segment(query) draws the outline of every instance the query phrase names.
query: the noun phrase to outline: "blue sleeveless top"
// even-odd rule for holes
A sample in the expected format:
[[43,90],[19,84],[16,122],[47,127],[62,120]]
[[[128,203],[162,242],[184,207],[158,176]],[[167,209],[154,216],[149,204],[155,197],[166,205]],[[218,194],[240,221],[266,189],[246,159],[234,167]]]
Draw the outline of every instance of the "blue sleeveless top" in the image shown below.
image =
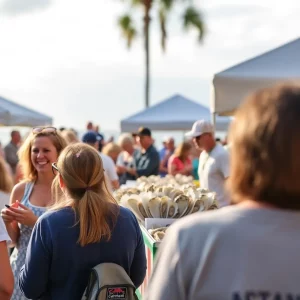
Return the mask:
[[[23,296],[22,292],[19,288],[18,281],[19,273],[21,268],[24,264],[26,255],[27,247],[31,234],[33,228],[19,223],[20,235],[16,246],[10,258],[10,261],[13,272],[15,282],[13,294],[11,300],[27,300],[27,298]],[[24,194],[21,203],[31,209],[36,216],[39,217],[46,211],[46,207],[39,207],[31,204],[29,200],[31,194],[34,186],[34,181],[26,183]]]

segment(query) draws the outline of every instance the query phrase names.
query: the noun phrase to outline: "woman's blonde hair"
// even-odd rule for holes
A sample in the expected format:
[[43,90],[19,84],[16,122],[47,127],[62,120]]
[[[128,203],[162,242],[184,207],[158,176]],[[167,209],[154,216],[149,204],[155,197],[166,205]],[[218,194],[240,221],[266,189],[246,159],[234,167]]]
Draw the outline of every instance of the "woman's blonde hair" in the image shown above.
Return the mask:
[[229,139],[231,143],[231,156],[229,186],[233,200],[237,202],[247,199],[251,199],[260,202],[268,203],[283,209],[287,209],[300,210],[300,160],[299,156],[300,150],[300,87],[284,85],[265,89],[258,91],[246,99],[245,103],[241,105],[236,114],[230,129]]
[[124,144],[130,144],[134,145],[134,140],[131,134],[127,133],[124,133],[120,135],[118,139],[118,144],[121,148]]
[[186,152],[192,149],[192,146],[190,142],[184,142],[180,144],[179,145],[175,150],[174,153],[176,157],[177,157],[182,161],[184,161],[186,158],[185,154],[188,153]]
[[61,154],[57,163],[58,172],[62,179],[66,190],[66,197],[58,194],[59,177],[57,175],[53,182],[52,189],[55,200],[55,203],[51,209],[57,210],[69,206],[73,208],[76,214],[76,224],[79,223],[80,231],[78,242],[81,246],[98,242],[102,239],[107,240],[111,239],[111,227],[116,221],[119,210],[118,204],[109,191],[106,183],[102,160],[98,152],[92,147],[86,144],[80,143],[68,145]]
[[116,144],[111,142],[112,143],[109,143],[103,147],[102,152],[104,154],[110,156],[113,152],[114,154],[114,152],[119,154],[122,150],[120,146]]
[[2,191],[6,193],[10,193],[12,189],[13,185],[13,180],[11,175],[10,175],[6,166],[5,160],[1,157],[0,158],[0,191]]
[[[38,133],[34,133],[32,132],[28,135],[18,152],[19,162],[22,174],[23,180],[26,181],[35,181],[37,178],[37,172],[31,160],[31,151],[32,145],[36,138],[41,137],[47,137],[51,140],[57,151],[58,155],[60,154],[62,150],[66,147],[67,144],[65,140],[61,135],[57,129],[55,132],[42,131]],[[48,128],[42,126],[38,128]]]
[[62,137],[66,140],[67,144],[78,143],[79,141],[79,140],[74,132],[75,131],[69,130],[65,130],[61,132]]

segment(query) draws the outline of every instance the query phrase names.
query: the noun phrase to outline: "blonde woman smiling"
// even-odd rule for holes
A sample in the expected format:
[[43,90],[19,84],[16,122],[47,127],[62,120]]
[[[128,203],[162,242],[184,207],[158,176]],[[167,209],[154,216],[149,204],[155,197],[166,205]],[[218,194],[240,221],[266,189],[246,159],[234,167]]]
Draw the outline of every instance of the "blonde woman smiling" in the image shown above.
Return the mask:
[[52,203],[51,190],[52,181],[54,177],[51,164],[56,161],[61,151],[66,145],[65,141],[54,127],[38,127],[33,129],[19,150],[19,156],[24,180],[16,185],[13,189],[10,200],[10,207],[1,210],[1,214],[6,226],[7,231],[15,248],[11,256],[11,264],[15,280],[15,288],[12,296],[12,300],[19,300],[26,299],[23,295],[18,286],[18,278],[20,269],[25,262],[25,257],[28,243],[31,235],[32,229],[36,222],[39,216],[41,216]]

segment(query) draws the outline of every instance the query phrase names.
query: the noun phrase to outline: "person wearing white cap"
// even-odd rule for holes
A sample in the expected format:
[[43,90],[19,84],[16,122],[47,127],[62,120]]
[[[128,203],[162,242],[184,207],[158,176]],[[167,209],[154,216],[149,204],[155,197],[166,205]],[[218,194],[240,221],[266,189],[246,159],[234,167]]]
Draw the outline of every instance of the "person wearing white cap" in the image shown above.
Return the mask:
[[213,192],[216,192],[218,201],[221,208],[229,204],[229,199],[224,187],[225,181],[229,176],[229,155],[227,151],[223,147],[223,146],[216,142],[214,136],[214,130],[212,125],[210,122],[203,120],[199,120],[194,123],[190,132],[186,133],[186,136],[192,138],[194,143],[198,148],[202,150],[201,154],[200,154],[198,171],[200,183],[202,188],[205,188]]

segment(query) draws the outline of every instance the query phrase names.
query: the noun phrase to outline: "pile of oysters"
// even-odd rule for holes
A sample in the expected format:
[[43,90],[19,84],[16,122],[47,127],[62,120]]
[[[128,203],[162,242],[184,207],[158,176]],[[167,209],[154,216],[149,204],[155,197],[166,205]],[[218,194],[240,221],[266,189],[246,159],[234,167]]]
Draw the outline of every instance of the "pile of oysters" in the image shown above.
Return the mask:
[[143,176],[137,179],[137,184],[147,184],[164,185],[168,185],[177,186],[189,184],[192,185],[194,180],[192,176],[187,176],[179,174],[175,175],[176,176],[170,175],[169,174],[164,177],[157,176],[153,175],[148,177]]
[[182,186],[181,189],[170,186],[162,186],[148,183],[141,186],[141,185],[137,188],[130,188],[116,191],[114,196],[122,206],[129,208],[143,225],[146,218],[180,218],[193,213],[217,209],[218,205],[215,194],[204,189],[193,187],[195,186]]

